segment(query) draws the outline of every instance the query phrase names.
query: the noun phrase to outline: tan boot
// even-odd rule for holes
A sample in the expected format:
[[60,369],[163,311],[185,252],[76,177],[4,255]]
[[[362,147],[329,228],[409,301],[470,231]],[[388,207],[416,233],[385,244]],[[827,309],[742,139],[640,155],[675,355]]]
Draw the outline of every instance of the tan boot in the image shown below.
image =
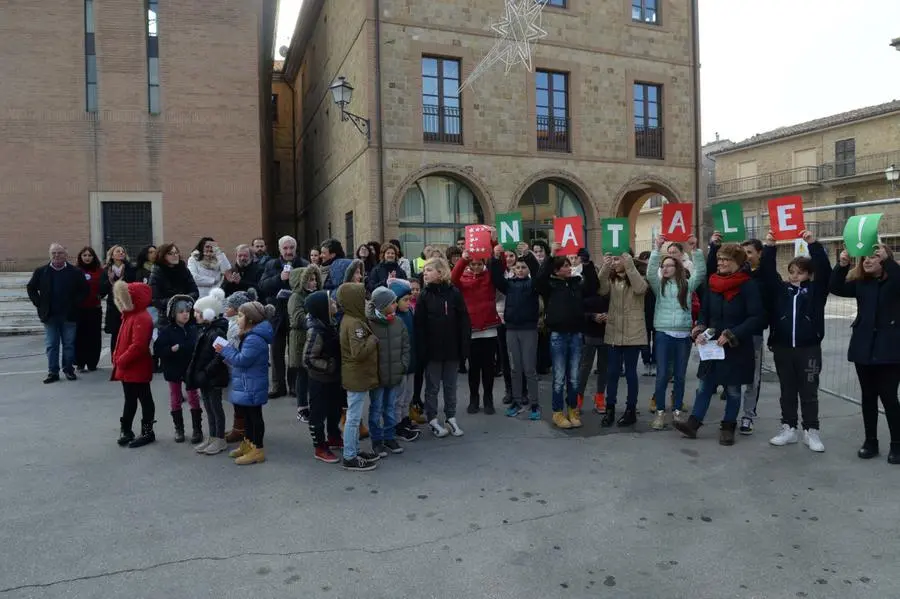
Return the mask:
[[579,428],[583,425],[579,414],[579,410],[575,408],[568,408],[568,419],[570,423],[572,428]]
[[236,412],[235,411],[232,430],[228,431],[225,437],[227,443],[236,443],[243,440],[245,430],[244,427],[244,417]]
[[411,405],[409,411],[409,416],[410,420],[417,424],[426,424],[427,421],[425,416],[418,405]]
[[248,465],[257,463],[261,463],[265,461],[265,456],[264,449],[258,448],[251,443],[250,446],[251,448],[249,452],[239,457],[235,460],[235,464],[240,465]]
[[251,445],[249,441],[245,437],[241,442],[238,448],[233,450],[229,453],[229,457],[234,458],[239,458],[243,456],[248,453],[251,449]]
[[552,421],[554,425],[558,428],[566,430],[572,428],[572,424],[563,411],[553,411]]

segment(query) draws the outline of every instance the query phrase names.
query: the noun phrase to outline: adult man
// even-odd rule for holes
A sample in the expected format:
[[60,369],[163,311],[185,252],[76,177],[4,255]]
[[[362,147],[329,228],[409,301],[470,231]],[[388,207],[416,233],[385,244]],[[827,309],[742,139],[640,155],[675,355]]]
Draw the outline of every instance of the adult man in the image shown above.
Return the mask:
[[332,238],[325,241],[322,245],[320,251],[324,281],[323,288],[327,291],[333,291],[343,283],[347,268],[350,266],[351,260],[346,258],[342,244],[337,240]]
[[63,345],[62,368],[67,380],[76,380],[74,369],[77,308],[86,298],[89,292],[88,284],[83,274],[76,268],[67,262],[67,251],[60,243],[52,243],[49,249],[50,263],[36,269],[27,285],[27,291],[31,301],[37,309],[39,318],[44,325],[45,335],[45,350],[48,361],[48,374],[43,382],[47,384],[59,381],[60,362],[59,345]]
[[463,236],[459,236],[456,241],[456,246],[460,251],[464,251],[465,249],[465,237]]
[[289,369],[286,373],[285,354],[289,330],[289,320],[287,312],[287,304],[291,294],[289,282],[291,269],[309,266],[308,262],[297,254],[297,242],[292,236],[284,236],[279,241],[280,258],[268,260],[258,288],[261,297],[266,298],[267,303],[274,305],[277,310],[273,325],[275,336],[271,346],[272,374],[272,385],[269,398],[274,399],[286,395],[289,389],[293,395],[297,374],[295,369]]
[[257,289],[262,275],[263,268],[258,262],[254,261],[251,246],[244,244],[237,246],[235,253],[235,259],[231,269],[225,272],[222,287],[227,297],[238,291],[247,291],[251,288]]
[[272,259],[267,252],[267,246],[265,241],[262,237],[253,238],[251,245],[255,261],[259,266],[261,270],[265,268],[266,264]]

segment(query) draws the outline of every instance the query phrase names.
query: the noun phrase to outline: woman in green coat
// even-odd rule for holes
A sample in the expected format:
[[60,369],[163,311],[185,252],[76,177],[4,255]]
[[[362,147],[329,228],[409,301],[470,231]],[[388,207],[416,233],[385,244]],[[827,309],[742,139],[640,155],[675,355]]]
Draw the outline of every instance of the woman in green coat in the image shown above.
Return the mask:
[[323,277],[319,267],[312,265],[307,267],[293,269],[289,280],[292,291],[287,307],[290,329],[289,334],[288,367],[297,371],[296,391],[297,411],[298,420],[305,423],[309,422],[308,383],[308,374],[302,363],[302,356],[307,334],[307,315],[304,304],[307,296],[316,291],[322,289]]

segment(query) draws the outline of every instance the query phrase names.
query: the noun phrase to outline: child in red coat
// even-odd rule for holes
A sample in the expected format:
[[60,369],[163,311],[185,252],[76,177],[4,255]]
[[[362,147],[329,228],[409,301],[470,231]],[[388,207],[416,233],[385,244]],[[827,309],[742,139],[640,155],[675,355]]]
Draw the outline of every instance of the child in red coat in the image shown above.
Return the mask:
[[[154,325],[152,317],[147,310],[152,301],[152,292],[149,285],[142,283],[127,283],[118,280],[113,287],[114,301],[122,316],[121,326],[113,355],[111,380],[122,381],[124,396],[124,407],[121,421],[121,433],[117,444],[134,448],[141,447],[155,441],[153,429],[155,408],[150,385],[154,367],[150,347]],[[141,434],[136,439],[131,426],[140,401],[142,411]]]

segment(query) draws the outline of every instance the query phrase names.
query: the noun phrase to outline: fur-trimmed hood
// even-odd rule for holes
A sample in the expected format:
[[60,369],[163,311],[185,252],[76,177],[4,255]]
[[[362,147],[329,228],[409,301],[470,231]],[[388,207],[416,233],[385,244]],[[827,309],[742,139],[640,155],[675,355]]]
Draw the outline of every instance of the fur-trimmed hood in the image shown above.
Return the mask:
[[114,302],[119,311],[124,314],[127,312],[140,312],[145,310],[151,305],[152,299],[152,291],[149,285],[142,283],[127,283],[120,280],[115,283],[113,287]]
[[310,292],[307,288],[308,283],[314,278],[317,283],[315,291],[322,290],[324,278],[320,269],[316,265],[311,265],[306,267],[292,269],[289,281],[291,289],[295,292]]
[[176,316],[174,312],[176,304],[180,302],[184,302],[188,304],[188,311],[192,313],[194,304],[194,299],[187,295],[177,294],[172,296],[167,303],[166,310],[166,315],[170,322],[174,322]]
[[190,256],[190,258],[194,260],[202,266],[211,270],[217,270],[219,267],[219,261],[218,254],[209,259],[203,254],[197,250],[193,250]]

